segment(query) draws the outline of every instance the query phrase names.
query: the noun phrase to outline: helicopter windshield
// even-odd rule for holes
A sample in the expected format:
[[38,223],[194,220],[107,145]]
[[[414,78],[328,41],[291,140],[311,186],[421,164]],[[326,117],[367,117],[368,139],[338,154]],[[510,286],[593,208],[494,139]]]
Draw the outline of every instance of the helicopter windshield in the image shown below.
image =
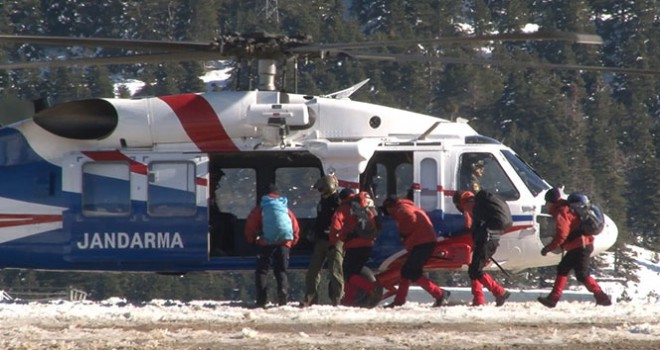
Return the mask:
[[533,168],[523,160],[519,156],[508,150],[502,150],[502,153],[507,159],[530,192],[535,196],[549,188],[549,187]]

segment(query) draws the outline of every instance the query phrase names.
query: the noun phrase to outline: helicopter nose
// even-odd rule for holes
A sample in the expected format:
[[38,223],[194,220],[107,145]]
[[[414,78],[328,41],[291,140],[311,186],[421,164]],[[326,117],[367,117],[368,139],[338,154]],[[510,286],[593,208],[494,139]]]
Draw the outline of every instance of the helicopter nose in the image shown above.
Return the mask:
[[598,254],[605,251],[614,245],[617,239],[618,233],[618,229],[616,225],[609,216],[605,215],[605,226],[602,232],[595,236],[594,247],[594,254]]

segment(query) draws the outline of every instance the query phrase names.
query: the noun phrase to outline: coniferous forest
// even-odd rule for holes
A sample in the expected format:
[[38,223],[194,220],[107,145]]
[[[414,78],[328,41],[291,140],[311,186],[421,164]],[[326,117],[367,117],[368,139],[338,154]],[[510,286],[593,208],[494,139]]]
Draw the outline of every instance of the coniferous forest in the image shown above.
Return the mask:
[[[466,118],[479,133],[498,139],[512,147],[553,185],[564,185],[567,191],[583,191],[602,206],[619,227],[619,238],[615,248],[616,273],[623,278],[635,271],[625,244],[636,244],[660,252],[660,159],[660,82],[657,75],[614,74],[606,72],[527,68],[511,65],[397,63],[336,57],[300,63],[297,84],[298,93],[325,94],[343,89],[367,78],[371,81],[351,98],[451,119]],[[531,42],[515,44],[492,44],[487,56],[505,62],[536,62],[655,69],[660,69],[660,5],[655,0],[552,0],[530,1],[473,0],[145,0],[6,0],[0,3],[0,34],[87,36],[131,39],[209,41],[224,33],[247,33],[263,31],[288,35],[307,34],[317,43],[420,39],[459,35],[518,32],[531,23],[544,30],[597,33],[605,40],[603,46],[586,46],[560,42]],[[203,91],[204,62],[149,64],[136,63],[131,65],[0,71],[0,101],[13,106],[16,101],[46,99],[52,104],[91,97],[113,97],[113,76],[121,76],[147,82],[140,95],[154,96]],[[96,300],[118,295],[135,301],[156,298],[199,299],[251,299],[253,291],[253,273],[217,273],[165,276],[142,274],[59,273],[28,271],[1,271],[0,290],[80,287]],[[0,62],[10,62],[75,57],[80,51],[11,44],[0,47]],[[539,286],[543,277],[555,273],[552,267],[500,278],[512,285]],[[453,57],[474,57],[474,47],[444,46],[441,54]],[[292,300],[301,296],[305,277],[301,272],[291,274]],[[2,125],[31,116],[28,111],[9,108],[15,114],[2,116]],[[441,281],[461,283],[456,274],[441,274]],[[251,88],[249,80],[241,76],[240,88]],[[92,54],[101,56],[114,52],[97,50]]]

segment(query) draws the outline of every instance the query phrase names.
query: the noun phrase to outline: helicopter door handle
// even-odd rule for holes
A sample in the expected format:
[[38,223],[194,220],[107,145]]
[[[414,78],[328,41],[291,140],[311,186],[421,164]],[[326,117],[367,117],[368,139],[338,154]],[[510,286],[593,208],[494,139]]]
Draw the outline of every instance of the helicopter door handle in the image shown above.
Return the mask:
[[524,212],[530,212],[535,210],[535,206],[527,206],[523,205],[522,207],[521,205],[521,210]]

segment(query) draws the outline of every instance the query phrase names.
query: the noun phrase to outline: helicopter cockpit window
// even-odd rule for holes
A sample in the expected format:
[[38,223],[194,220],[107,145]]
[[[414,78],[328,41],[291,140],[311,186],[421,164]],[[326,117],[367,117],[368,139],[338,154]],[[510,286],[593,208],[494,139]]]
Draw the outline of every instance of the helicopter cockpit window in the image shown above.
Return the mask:
[[277,169],[275,173],[276,184],[282,195],[288,197],[288,205],[298,219],[311,218],[315,218],[317,214],[316,209],[318,198],[318,192],[312,189],[312,187],[320,177],[321,173],[319,169],[315,167],[283,167]]
[[523,182],[533,195],[536,196],[540,193],[550,188],[533,168],[518,156],[512,152],[507,150],[502,151],[502,153],[507,159]]
[[82,204],[83,214],[87,216],[125,216],[129,214],[131,210],[130,191],[130,170],[128,162],[91,162],[83,165],[82,172]]
[[519,193],[505,172],[492,154],[488,153],[466,153],[461,156],[458,175],[459,181],[458,190],[468,190],[472,191],[487,190],[496,193],[506,200],[515,200],[520,197]]
[[147,195],[148,201],[148,214],[154,216],[193,216],[196,212],[196,197],[195,164],[191,162],[155,162],[149,164],[148,185]]

